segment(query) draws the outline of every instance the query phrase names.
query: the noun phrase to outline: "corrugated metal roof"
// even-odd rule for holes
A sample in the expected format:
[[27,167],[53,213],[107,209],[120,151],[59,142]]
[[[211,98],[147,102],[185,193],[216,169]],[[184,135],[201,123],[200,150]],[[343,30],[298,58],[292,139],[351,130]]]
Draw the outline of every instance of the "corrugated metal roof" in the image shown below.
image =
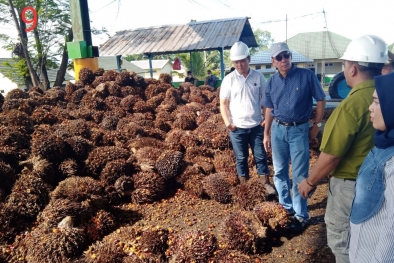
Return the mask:
[[[47,69],[48,79],[50,82],[54,82],[56,81],[56,77],[57,75],[58,69],[49,69],[48,71]],[[66,71],[64,79],[65,81],[74,80],[75,78],[68,73]]]
[[[268,50],[266,51],[261,51],[251,56],[251,59],[250,64],[252,65],[271,64],[272,64],[270,53]],[[292,62],[295,63],[313,62],[313,60],[309,58],[308,58],[294,50],[291,50],[292,54]]]
[[[336,59],[341,57],[344,53],[347,47],[351,40],[347,38],[329,31],[323,31],[319,32],[313,32],[301,33],[287,40],[287,43],[290,48],[296,50],[303,55],[312,59]],[[323,52],[323,40],[325,40],[325,52]]]
[[203,50],[211,50],[220,48],[229,49],[236,41],[242,41],[250,47],[258,47],[247,16],[242,18],[236,18],[195,22],[191,22],[185,25],[165,25],[161,26],[128,30],[118,32],[103,44],[99,48],[100,54],[105,56],[143,54],[155,54],[176,53]]

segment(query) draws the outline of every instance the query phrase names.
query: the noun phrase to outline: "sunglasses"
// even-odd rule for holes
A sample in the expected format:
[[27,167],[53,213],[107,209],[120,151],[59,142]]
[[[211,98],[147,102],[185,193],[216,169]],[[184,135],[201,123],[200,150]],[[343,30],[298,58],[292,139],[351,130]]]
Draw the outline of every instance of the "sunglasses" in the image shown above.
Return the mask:
[[289,59],[291,55],[291,53],[289,52],[287,52],[282,55],[284,56],[280,55],[280,54],[275,57],[275,60],[279,62],[282,61],[282,58]]

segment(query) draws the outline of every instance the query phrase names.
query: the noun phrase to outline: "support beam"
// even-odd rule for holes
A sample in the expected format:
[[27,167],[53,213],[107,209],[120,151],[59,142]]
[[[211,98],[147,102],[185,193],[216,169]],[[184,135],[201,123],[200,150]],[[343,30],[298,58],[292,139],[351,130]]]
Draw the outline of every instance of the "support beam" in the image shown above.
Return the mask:
[[85,41],[87,46],[92,46],[92,41],[89,15],[88,4],[87,0],[70,0],[70,9],[71,19],[74,37],[74,41]]
[[149,53],[148,55],[149,61],[150,73],[150,77],[153,78],[153,73],[152,64],[152,60],[153,54]]
[[120,74],[121,71],[121,66],[122,62],[121,57],[119,54],[118,56],[116,56],[117,65],[117,69]]
[[193,64],[192,61],[193,63],[192,59],[193,61],[192,56],[192,52],[190,52],[190,69],[189,70],[193,72],[191,73],[194,73],[193,68]]
[[225,66],[224,63],[224,51],[223,47],[219,49],[220,55],[220,60],[221,74],[221,78],[223,81],[224,75]]

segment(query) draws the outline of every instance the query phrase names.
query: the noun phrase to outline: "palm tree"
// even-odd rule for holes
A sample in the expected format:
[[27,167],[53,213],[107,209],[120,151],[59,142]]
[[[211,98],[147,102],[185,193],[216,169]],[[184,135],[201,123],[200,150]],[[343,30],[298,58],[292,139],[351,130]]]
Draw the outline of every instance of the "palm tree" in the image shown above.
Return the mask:
[[188,70],[192,71],[194,76],[199,79],[201,80],[205,77],[206,71],[206,67],[204,61],[204,57],[202,52],[191,52],[191,56],[190,57],[190,53],[184,53],[178,54],[178,56],[182,62],[182,63]]

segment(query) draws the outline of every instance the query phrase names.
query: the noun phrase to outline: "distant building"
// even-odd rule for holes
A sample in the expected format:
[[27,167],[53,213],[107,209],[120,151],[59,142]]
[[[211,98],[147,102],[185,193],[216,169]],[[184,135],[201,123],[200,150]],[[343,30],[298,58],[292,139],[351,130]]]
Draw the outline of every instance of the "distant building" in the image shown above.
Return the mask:
[[[250,67],[262,73],[265,77],[265,78],[269,78],[270,76],[276,72],[276,68],[272,66],[272,61],[269,50],[265,51],[261,51],[251,56]],[[291,50],[292,54],[292,62],[298,67],[300,67],[307,68],[309,63],[313,63],[313,60],[307,57],[306,57],[294,50]]]
[[[118,70],[117,56],[101,56],[98,58],[99,66],[99,67],[104,69],[105,70]],[[121,63],[120,67],[121,71],[132,71],[141,76],[145,76],[146,70],[139,67],[133,63],[127,61],[123,59],[121,59]]]
[[343,55],[347,47],[352,40],[329,31],[321,31],[319,32],[314,32],[300,33],[289,39],[287,41],[289,48],[295,50],[301,54],[313,60],[313,62],[309,63],[307,67],[314,71],[319,78],[322,71],[322,63],[324,63],[325,71],[325,75],[328,76],[333,75],[343,70],[342,61],[338,59]]
[[[173,79],[173,82],[183,82],[186,75],[186,70],[181,64],[181,70],[173,70],[173,64],[174,63],[169,60],[152,60],[152,64],[153,78],[158,79],[161,73],[166,73],[171,75]],[[145,70],[145,75],[142,77],[149,78],[150,78],[150,69],[149,60],[141,60],[137,61],[130,61],[130,63],[132,63],[137,66]]]

